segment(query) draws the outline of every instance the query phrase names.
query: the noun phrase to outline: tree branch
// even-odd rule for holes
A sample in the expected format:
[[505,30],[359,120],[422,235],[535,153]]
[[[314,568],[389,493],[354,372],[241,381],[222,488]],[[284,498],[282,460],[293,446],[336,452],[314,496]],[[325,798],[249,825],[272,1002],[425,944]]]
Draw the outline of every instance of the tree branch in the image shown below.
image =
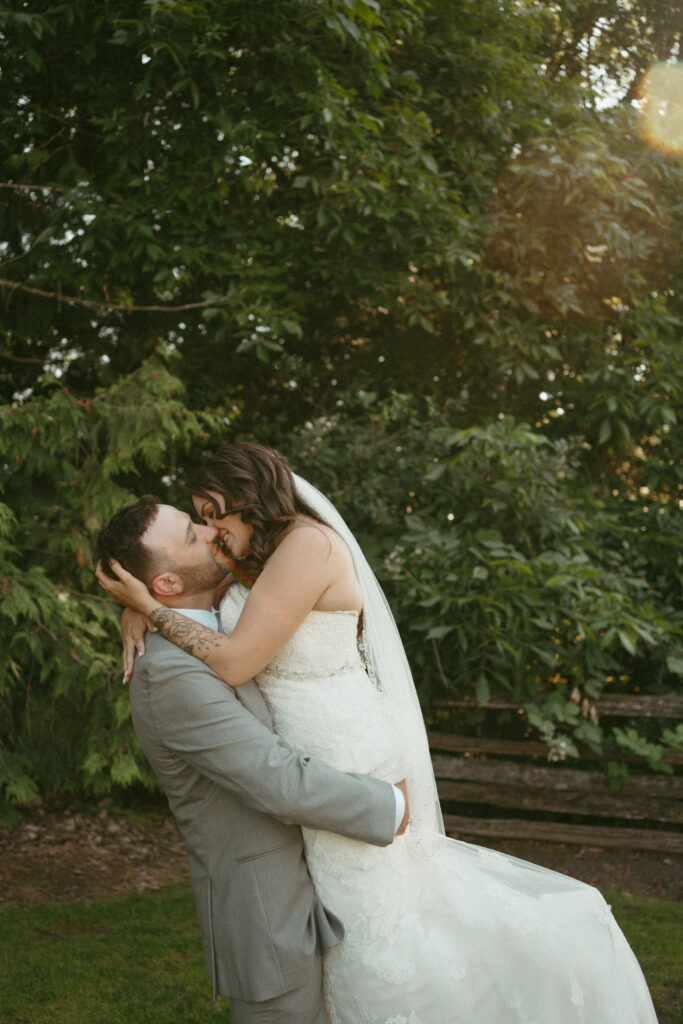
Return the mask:
[[64,191],[63,187],[44,185],[40,185],[16,183],[10,183],[0,182],[0,188],[35,190],[60,191]]
[[449,683],[444,673],[437,645],[435,638],[432,638],[432,644],[437,668],[441,681],[446,689],[450,689]]
[[0,357],[19,363],[30,364],[44,364],[47,359],[37,358],[21,357],[8,353],[0,351]]
[[50,231],[49,228],[42,231],[36,238],[32,245],[24,252],[20,253],[12,258],[0,263],[0,268],[4,267],[30,254]]
[[199,302],[177,305],[150,305],[140,306],[117,304],[87,300],[72,296],[66,296],[58,292],[50,292],[35,288],[18,282],[0,278],[0,286],[12,290],[18,290],[41,297],[72,305],[77,305],[85,308],[128,313],[137,312],[176,312],[209,307],[228,300],[226,298],[212,299]]

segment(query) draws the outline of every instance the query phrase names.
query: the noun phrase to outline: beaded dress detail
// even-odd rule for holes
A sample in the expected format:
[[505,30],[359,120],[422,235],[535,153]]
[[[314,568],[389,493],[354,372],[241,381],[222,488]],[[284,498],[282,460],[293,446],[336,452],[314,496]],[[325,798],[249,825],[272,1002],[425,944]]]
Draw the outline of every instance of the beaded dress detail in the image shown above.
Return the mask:
[[[327,832],[303,829],[309,871],[321,900],[343,920],[347,937],[325,955],[325,998],[331,1024],[657,1024],[654,1009],[638,963],[599,891],[574,879],[494,851],[436,835],[428,847],[408,832],[383,849]],[[316,756],[342,770],[366,773],[393,783],[407,775],[389,709],[366,673],[357,645],[357,612],[312,612],[256,681],[268,705],[277,733],[299,752]],[[220,607],[225,633],[233,631],[248,592],[234,584]]]

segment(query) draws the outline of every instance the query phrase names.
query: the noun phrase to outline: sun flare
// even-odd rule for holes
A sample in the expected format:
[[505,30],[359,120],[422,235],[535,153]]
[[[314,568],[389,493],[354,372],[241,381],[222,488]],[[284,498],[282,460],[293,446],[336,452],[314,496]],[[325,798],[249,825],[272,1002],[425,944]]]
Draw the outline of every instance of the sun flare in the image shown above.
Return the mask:
[[641,108],[640,122],[642,135],[652,146],[675,155],[683,156],[683,64],[655,64],[642,80],[638,92]]

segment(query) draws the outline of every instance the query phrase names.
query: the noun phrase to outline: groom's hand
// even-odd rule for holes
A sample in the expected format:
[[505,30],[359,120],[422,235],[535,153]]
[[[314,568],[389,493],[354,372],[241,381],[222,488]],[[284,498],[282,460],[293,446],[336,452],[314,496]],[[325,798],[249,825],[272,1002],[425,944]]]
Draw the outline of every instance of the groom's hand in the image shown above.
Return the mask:
[[407,790],[406,780],[405,779],[394,784],[403,794],[405,802],[405,809],[404,814],[398,829],[395,834],[397,836],[403,835],[408,825],[410,816],[409,804]]

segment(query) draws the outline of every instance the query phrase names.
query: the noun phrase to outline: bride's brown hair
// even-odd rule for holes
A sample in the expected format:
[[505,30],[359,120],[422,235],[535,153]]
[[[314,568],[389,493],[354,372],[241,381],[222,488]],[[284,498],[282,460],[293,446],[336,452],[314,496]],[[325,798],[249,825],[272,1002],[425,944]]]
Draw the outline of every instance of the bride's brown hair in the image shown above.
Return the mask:
[[222,495],[227,509],[236,507],[243,521],[253,527],[249,554],[239,560],[240,576],[244,573],[252,583],[256,579],[284,533],[291,528],[298,516],[303,515],[323,524],[321,516],[299,498],[287,460],[280,454],[259,444],[247,442],[236,442],[222,446],[193,474],[188,486],[191,494],[201,498],[213,506],[217,518],[221,513],[216,501],[207,493],[211,491]]

